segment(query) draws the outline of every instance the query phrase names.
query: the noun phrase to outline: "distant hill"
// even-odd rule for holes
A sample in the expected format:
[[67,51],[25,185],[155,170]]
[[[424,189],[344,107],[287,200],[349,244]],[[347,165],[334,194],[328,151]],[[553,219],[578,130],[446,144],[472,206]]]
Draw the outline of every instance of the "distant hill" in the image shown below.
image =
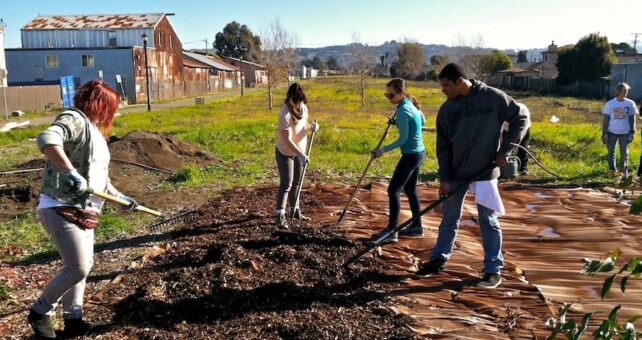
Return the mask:
[[[345,45],[336,45],[313,48],[298,48],[297,50],[300,60],[307,60],[317,56],[325,60],[333,57],[338,61],[340,65],[346,65],[350,59],[351,48],[351,44]],[[461,48],[437,44],[420,44],[424,51],[427,63],[433,55],[447,55],[450,61],[455,61],[460,53]],[[377,57],[384,55],[388,52],[389,64],[395,58],[400,42],[393,40],[384,43],[378,46],[369,46]],[[530,61],[537,61],[541,59],[541,52],[546,49],[529,49],[527,54]],[[495,48],[478,48],[474,51],[481,53],[493,51]],[[517,54],[517,51],[512,49],[500,50],[508,55]],[[198,51],[205,52],[202,49],[194,49],[193,51]],[[214,52],[212,49],[210,53]]]

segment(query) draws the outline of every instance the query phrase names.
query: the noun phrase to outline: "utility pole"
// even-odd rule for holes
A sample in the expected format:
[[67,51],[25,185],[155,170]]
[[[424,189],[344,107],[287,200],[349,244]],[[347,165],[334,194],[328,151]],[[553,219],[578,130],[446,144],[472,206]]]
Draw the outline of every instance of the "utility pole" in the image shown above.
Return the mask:
[[206,45],[205,46],[205,50],[207,56],[208,54],[208,40],[206,37],[205,40],[204,39]]
[[147,106],[147,111],[151,111],[150,99],[149,78],[149,68],[148,64],[147,47],[147,42],[148,36],[144,32],[141,37],[142,37],[143,41],[144,53],[145,69],[146,69],[145,75],[146,79],[146,86]]
[[636,51],[637,54],[637,47],[636,49],[638,37],[641,33],[631,33],[633,36],[634,34],[633,47]]

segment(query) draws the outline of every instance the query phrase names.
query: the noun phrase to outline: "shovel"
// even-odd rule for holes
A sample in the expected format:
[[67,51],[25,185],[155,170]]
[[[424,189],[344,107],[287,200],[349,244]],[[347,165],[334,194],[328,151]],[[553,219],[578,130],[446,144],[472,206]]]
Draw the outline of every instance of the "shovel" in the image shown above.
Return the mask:
[[[299,184],[295,190],[295,202],[292,208],[292,212],[290,224],[293,224],[294,218],[294,213],[299,207],[300,201],[299,201],[304,178],[307,167],[307,162],[303,167],[301,174]],[[309,144],[308,144],[306,152],[306,156],[309,157],[316,132],[315,130],[311,135]],[[318,123],[318,119],[315,119],[314,123]]]
[[343,265],[345,267],[352,263],[371,250],[377,247],[387,238],[391,235],[404,229],[422,217],[425,214],[454,196],[458,192],[468,187],[471,183],[488,174],[495,168],[495,163],[493,162],[486,168],[479,173],[468,180],[463,182],[452,190],[445,196],[434,202],[427,207],[420,211],[418,215],[398,225],[382,235],[376,240],[365,247],[347,260]]
[[[342,212],[341,213],[339,218],[335,225],[336,228],[339,224],[345,216],[348,208],[356,193],[359,189],[364,178],[370,166],[374,160],[374,155],[371,155],[370,159],[357,183],[355,188],[348,200]],[[396,112],[389,121],[387,126],[377,145],[375,149],[379,149],[384,141],[394,120],[396,117]]]

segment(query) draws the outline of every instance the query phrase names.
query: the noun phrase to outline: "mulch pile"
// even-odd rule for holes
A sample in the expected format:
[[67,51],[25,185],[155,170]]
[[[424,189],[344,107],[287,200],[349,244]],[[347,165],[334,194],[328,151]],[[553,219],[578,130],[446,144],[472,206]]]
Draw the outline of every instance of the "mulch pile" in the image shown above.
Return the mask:
[[[132,337],[139,338],[217,338],[269,339],[402,338],[415,338],[416,334],[408,327],[408,317],[394,312],[387,293],[400,285],[401,276],[387,274],[384,265],[371,258],[362,259],[349,269],[342,268],[343,261],[362,247],[360,243],[348,240],[330,228],[314,222],[296,223],[288,229],[277,229],[273,222],[274,188],[244,188],[228,192],[201,207],[199,219],[188,226],[171,230],[173,242],[158,256],[149,258],[127,275],[118,277],[107,289],[97,295],[110,297],[87,312],[88,318],[105,322],[106,326],[94,334],[110,338]],[[303,193],[302,206],[309,210],[321,205],[312,195]]]
[[[110,154],[112,161],[110,167],[110,176],[114,185],[121,190],[148,204],[158,205],[170,200],[164,196],[159,198],[158,191],[148,187],[149,184],[162,182],[168,173],[159,173],[128,163],[132,162],[155,168],[173,172],[187,164],[194,164],[198,166],[205,166],[215,160],[196,146],[169,135],[138,131],[128,134],[121,138],[111,137],[109,142]],[[41,179],[42,171],[24,173],[17,173],[0,176],[0,222],[13,219],[26,210],[34,211],[41,191]],[[36,158],[19,165],[15,170],[35,169],[44,167],[45,163],[44,158]]]
[[112,137],[109,145],[111,158],[115,160],[124,160],[139,163],[164,170],[175,171],[185,164],[191,163],[200,165],[211,162],[212,158],[192,144],[186,142],[169,135],[140,131],[134,131],[126,135],[121,139]]

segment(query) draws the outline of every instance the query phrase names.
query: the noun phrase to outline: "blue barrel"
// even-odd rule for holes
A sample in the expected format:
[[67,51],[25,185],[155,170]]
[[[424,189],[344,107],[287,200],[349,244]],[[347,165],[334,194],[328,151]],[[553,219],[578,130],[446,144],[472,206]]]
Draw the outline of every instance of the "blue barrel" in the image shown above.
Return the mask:
[[61,96],[63,104],[63,108],[69,108],[73,107],[73,99],[75,95],[75,88],[73,76],[66,76],[64,77],[60,77]]

